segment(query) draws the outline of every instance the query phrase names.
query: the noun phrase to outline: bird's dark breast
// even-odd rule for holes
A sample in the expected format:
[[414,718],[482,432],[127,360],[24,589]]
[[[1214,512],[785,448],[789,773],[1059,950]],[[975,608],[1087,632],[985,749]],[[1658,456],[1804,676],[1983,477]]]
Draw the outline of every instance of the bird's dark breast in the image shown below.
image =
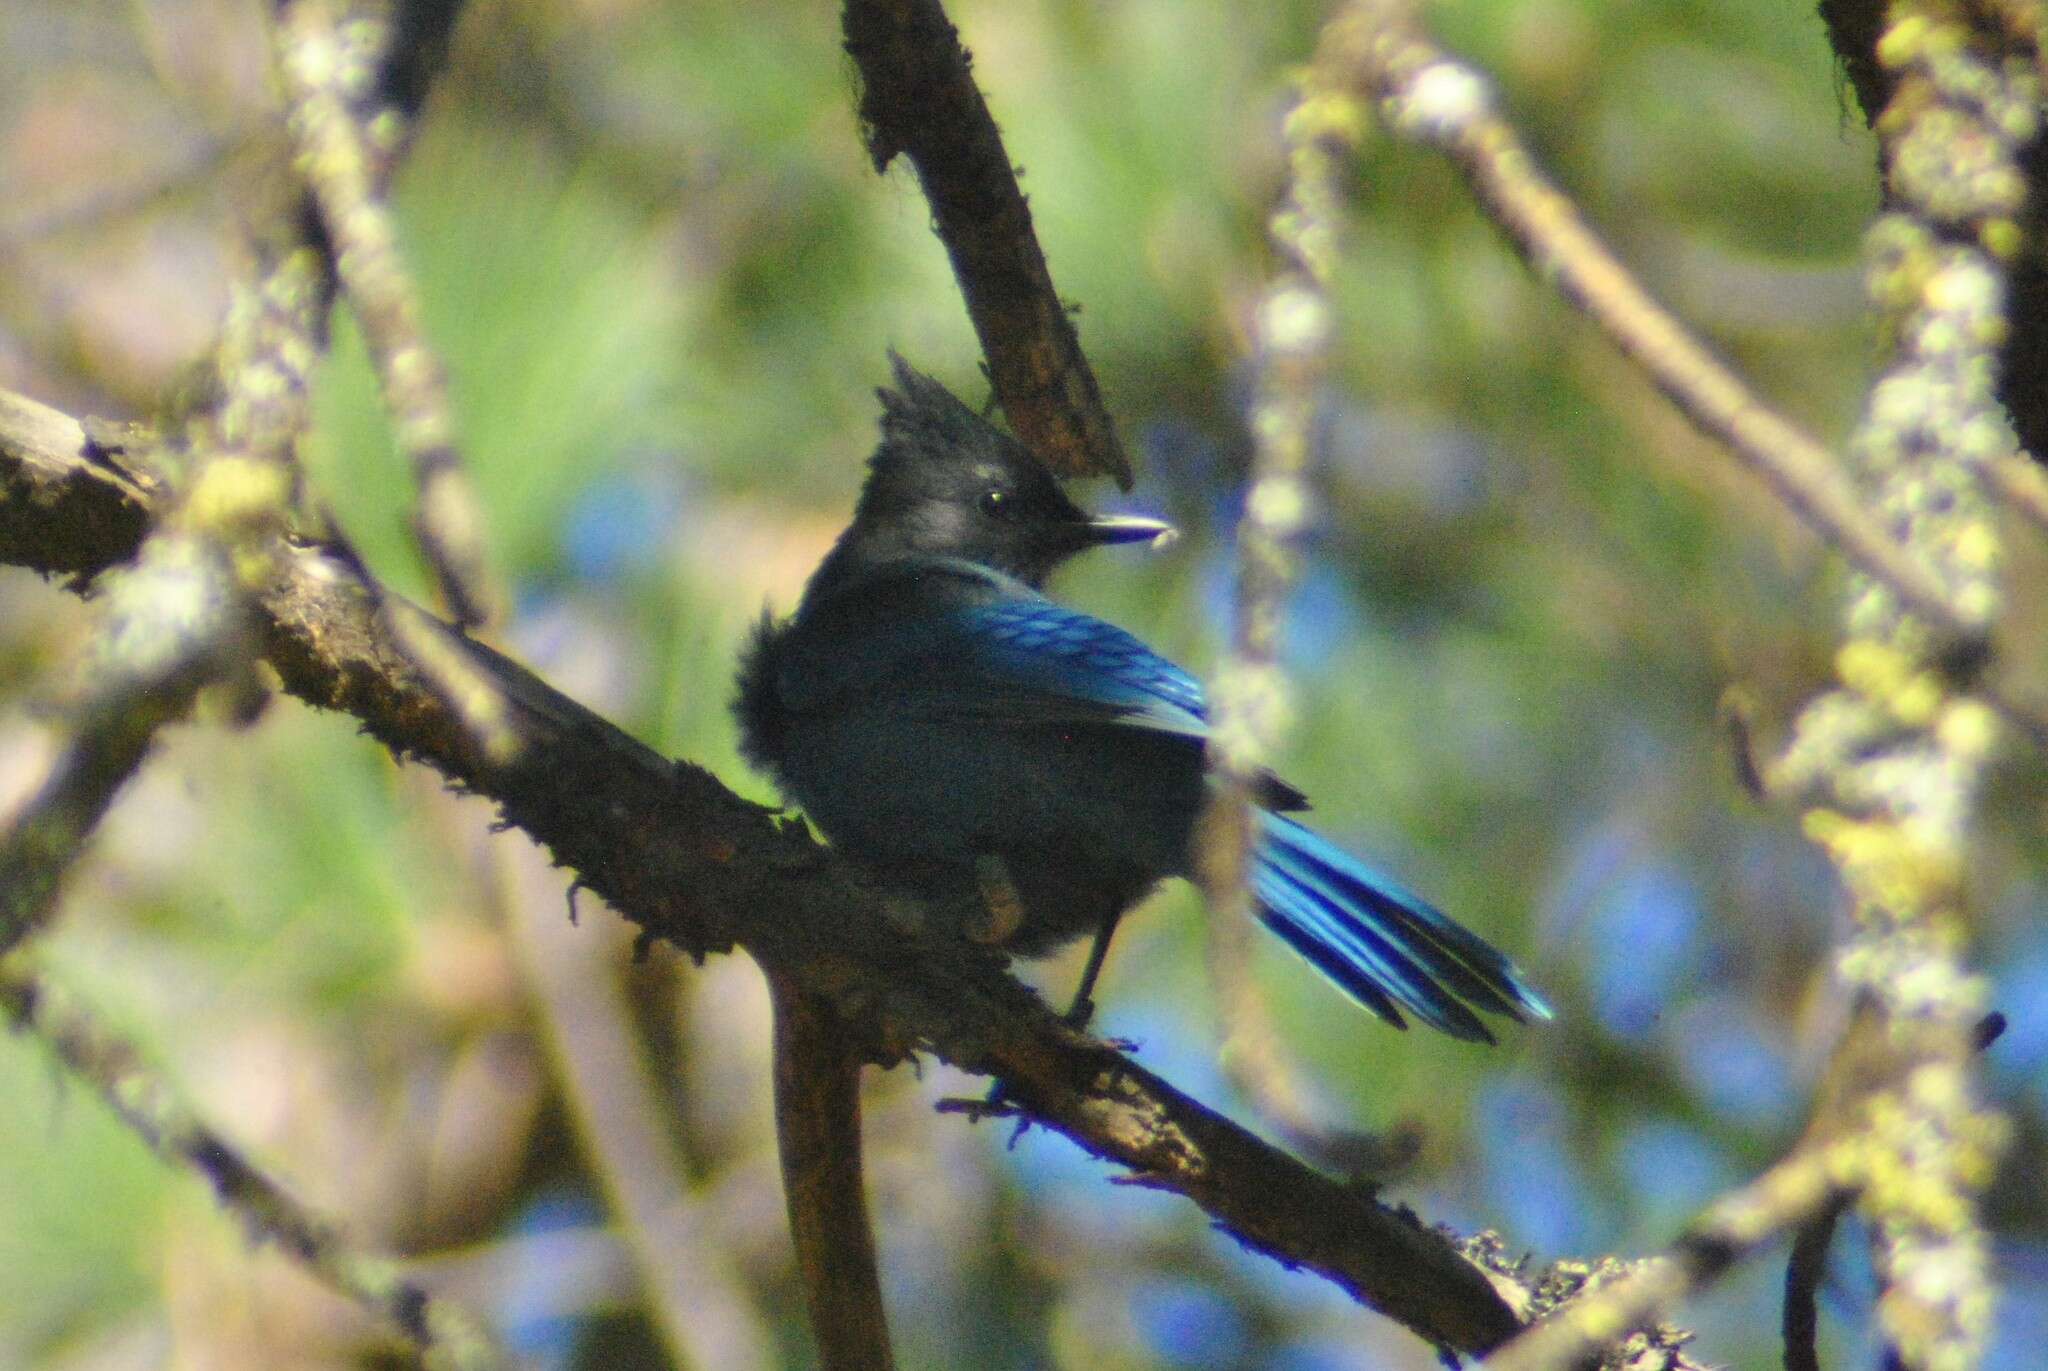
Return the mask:
[[1097,927],[1107,913],[1136,903],[1161,877],[1186,872],[1190,819],[1200,808],[1203,784],[1199,744],[1185,738],[1120,729],[1108,740],[1096,728],[1006,724],[983,719],[904,719],[880,699],[874,707],[781,718],[781,774],[787,792],[839,849],[950,905],[981,898],[977,859],[995,856],[1026,910],[1024,924],[1006,945],[1022,955],[1037,955]]

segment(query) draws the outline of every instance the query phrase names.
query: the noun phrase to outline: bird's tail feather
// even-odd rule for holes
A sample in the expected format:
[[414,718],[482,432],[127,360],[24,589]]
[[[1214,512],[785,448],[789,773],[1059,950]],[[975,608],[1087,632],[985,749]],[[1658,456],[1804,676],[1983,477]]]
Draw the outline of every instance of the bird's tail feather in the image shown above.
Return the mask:
[[1252,886],[1262,919],[1278,936],[1362,1003],[1396,1027],[1406,1027],[1402,1009],[1456,1038],[1486,1042],[1495,1040],[1472,1008],[1516,1019],[1551,1017],[1551,1010],[1502,953],[1390,879],[1301,824],[1270,813],[1261,815],[1261,838],[1254,856]]

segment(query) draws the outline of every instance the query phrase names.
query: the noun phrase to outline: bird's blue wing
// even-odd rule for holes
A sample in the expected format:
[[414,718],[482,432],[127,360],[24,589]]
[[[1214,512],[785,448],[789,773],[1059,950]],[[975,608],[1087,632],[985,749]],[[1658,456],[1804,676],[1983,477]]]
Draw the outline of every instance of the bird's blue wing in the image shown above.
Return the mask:
[[911,689],[923,706],[951,713],[970,712],[992,718],[1053,723],[1113,723],[1200,739],[1207,736],[1206,702],[1195,678],[1117,626],[1035,596],[963,608],[946,615],[941,635],[947,657]]
[[977,717],[996,723],[1069,725],[1110,723],[1201,739],[1207,736],[1206,709],[1200,685],[1193,677],[1120,628],[1047,599],[1017,581],[969,564],[934,559],[873,579],[820,610],[798,646],[777,665],[777,688],[786,705],[798,710],[831,708],[851,695],[885,696],[892,714],[934,717]]

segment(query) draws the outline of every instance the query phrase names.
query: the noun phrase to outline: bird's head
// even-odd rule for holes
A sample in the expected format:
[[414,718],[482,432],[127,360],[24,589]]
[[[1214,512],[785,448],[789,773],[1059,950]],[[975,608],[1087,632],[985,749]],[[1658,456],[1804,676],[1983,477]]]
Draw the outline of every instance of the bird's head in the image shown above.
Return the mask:
[[939,384],[892,354],[896,387],[878,392],[883,403],[882,437],[841,549],[865,564],[906,556],[947,556],[975,562],[1037,586],[1065,559],[1091,547],[1156,540],[1173,532],[1164,522],[1127,516],[1091,516],[1070,500],[1050,473],[1022,444],[980,417]]

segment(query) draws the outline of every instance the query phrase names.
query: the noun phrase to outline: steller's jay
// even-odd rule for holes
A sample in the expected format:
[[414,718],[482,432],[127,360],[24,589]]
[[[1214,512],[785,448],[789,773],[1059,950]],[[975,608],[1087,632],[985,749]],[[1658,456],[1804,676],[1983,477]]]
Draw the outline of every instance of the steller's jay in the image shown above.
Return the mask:
[[[1050,601],[1039,589],[1056,565],[1088,547],[1153,540],[1171,530],[1150,519],[1087,516],[1024,447],[892,354],[897,390],[882,390],[881,439],[851,522],[812,577],[791,619],[764,618],[741,660],[735,704],[744,751],[839,849],[958,921],[967,935],[1025,956],[1040,955],[1088,931],[1098,935],[1070,1017],[1086,1020],[1090,991],[1117,919],[1164,877],[1192,874],[1191,837],[1211,784],[1204,772],[1205,702],[1197,681],[1119,628]],[[1551,1013],[1503,954],[1401,886],[1282,813],[1307,807],[1301,793],[1269,775],[1258,789],[1250,883],[1259,916],[1285,942],[1381,1018],[1405,1028],[1404,1011],[1459,1039],[1493,1041],[1474,1008],[1518,1019]]]

